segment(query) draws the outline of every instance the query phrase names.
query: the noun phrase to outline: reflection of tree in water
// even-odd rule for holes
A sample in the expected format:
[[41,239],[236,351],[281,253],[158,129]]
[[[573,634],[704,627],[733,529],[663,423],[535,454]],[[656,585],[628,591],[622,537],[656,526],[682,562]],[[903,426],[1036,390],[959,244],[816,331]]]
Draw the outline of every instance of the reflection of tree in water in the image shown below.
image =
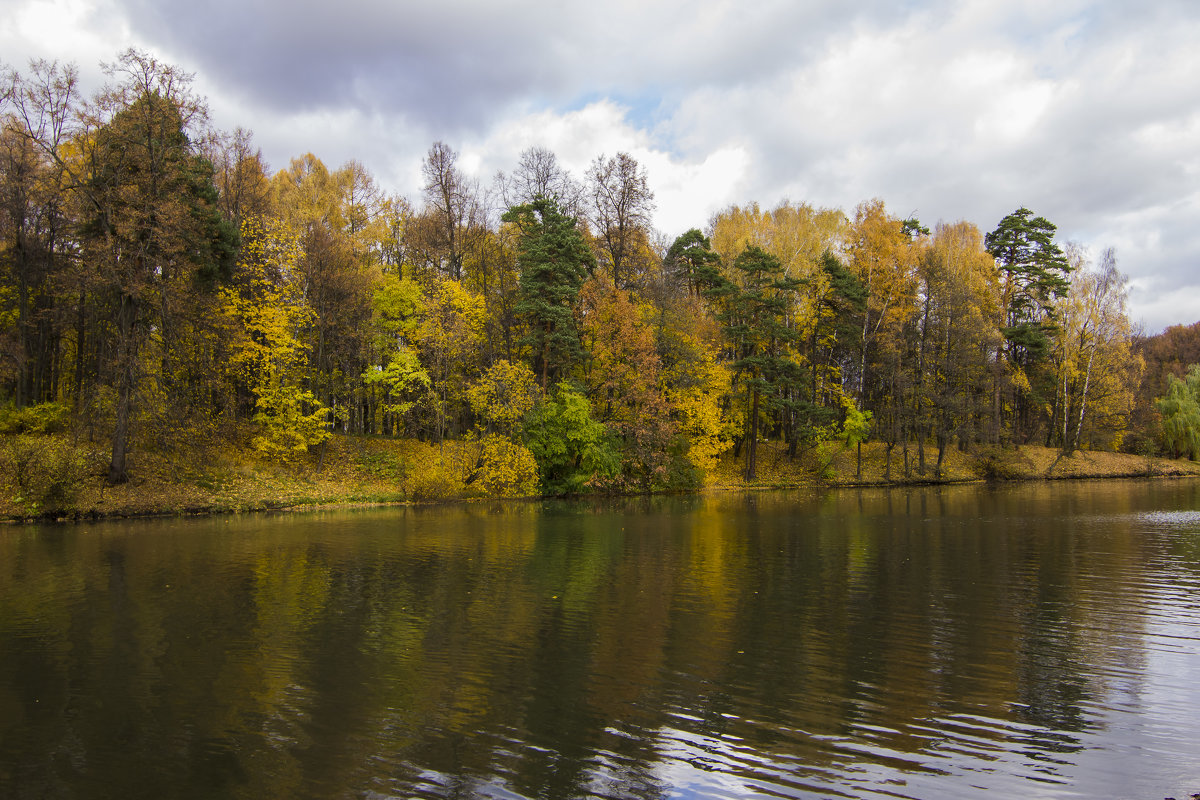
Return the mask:
[[[681,780],[700,792],[741,782],[829,794],[879,774],[917,778],[1018,758],[1056,778],[1098,723],[1086,710],[1106,699],[1096,668],[1141,652],[1133,570],[1172,545],[1115,529],[1096,553],[1093,540],[1066,529],[1023,530],[994,513],[985,519],[958,494],[864,492],[789,503],[775,495],[633,502],[610,509],[523,506],[513,515],[491,507],[401,512],[376,527],[322,520],[231,533],[225,524],[162,536],[7,540],[0,547],[0,712],[18,710],[23,723],[0,722],[0,785],[65,796],[99,785],[128,789],[131,797],[171,792],[226,797],[387,795],[421,797],[666,797]],[[113,731],[134,731],[114,757]]]

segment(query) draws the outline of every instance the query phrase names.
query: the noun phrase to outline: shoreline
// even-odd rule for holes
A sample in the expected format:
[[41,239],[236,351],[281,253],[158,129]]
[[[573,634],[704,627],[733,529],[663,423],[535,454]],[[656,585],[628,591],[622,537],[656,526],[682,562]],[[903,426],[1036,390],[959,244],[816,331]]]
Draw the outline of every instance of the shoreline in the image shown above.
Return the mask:
[[[19,488],[0,505],[0,522],[16,525],[41,522],[74,523],[124,519],[188,517],[248,513],[289,513],[333,509],[469,504],[500,500],[538,502],[549,496],[501,497],[486,495],[470,485],[471,459],[468,444],[448,441],[441,447],[399,440],[375,440],[341,437],[316,462],[282,465],[248,461],[241,453],[142,455],[140,469],[127,485],[106,486],[97,467],[102,458],[91,451],[89,469],[71,484],[50,486],[67,500],[57,509],[23,506]],[[974,452],[946,451],[940,475],[928,458],[923,475],[910,447],[907,476],[901,448],[894,448],[889,478],[886,446],[877,442],[863,446],[861,467],[853,451],[818,447],[791,460],[782,447],[765,443],[758,480],[746,481],[740,473],[741,463],[726,454],[704,487],[643,493],[583,495],[581,499],[802,489],[894,488],[1047,481],[1200,478],[1200,463],[1100,451],[1078,451],[1069,457],[1054,449],[1027,445],[1008,449],[981,448]]]

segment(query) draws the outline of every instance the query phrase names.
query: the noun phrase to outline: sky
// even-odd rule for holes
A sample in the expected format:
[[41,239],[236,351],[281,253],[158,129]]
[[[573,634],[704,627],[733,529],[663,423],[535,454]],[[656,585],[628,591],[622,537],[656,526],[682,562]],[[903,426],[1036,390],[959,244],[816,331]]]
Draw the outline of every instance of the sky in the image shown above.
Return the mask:
[[435,140],[459,152],[459,167],[486,186],[530,147],[546,147],[579,179],[597,156],[627,152],[645,167],[655,198],[654,224],[670,240],[732,204],[796,202],[853,212],[858,203],[880,197],[893,214],[933,224],[968,220],[985,232],[1022,205],[1058,225],[1058,242],[1082,244],[1096,260],[1110,246],[1130,283],[1130,317],[1149,333],[1200,319],[1200,5],[1192,0],[1052,0],[756,0],[569,2],[565,0],[373,0],[0,0],[0,62],[22,71],[33,57],[76,64],[85,90],[98,89],[106,79],[100,67],[131,46],[193,74],[217,128],[248,128],[272,170],[310,151],[332,168],[357,159],[387,191],[421,199],[420,162]]

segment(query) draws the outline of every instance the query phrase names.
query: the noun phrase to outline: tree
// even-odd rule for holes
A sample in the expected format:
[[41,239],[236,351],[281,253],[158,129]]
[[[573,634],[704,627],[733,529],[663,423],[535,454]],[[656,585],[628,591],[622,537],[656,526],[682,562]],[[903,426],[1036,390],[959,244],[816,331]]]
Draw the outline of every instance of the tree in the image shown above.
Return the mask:
[[855,343],[860,335],[855,323],[865,315],[868,295],[861,281],[831,251],[826,251],[820,260],[821,274],[808,294],[813,307],[809,347],[810,377],[809,401],[814,408],[838,409],[844,396],[842,375],[854,373],[852,367],[856,359]]
[[271,184],[267,177],[267,169],[260,150],[252,147],[251,132],[239,127],[230,134],[222,134],[213,137],[209,159],[214,165],[216,173],[215,181],[220,197],[219,205],[224,218],[240,229],[242,219],[265,216],[271,209]]
[[0,320],[0,384],[18,408],[57,399],[58,375],[57,363],[61,353],[60,305],[56,285],[66,280],[71,258],[70,222],[63,201],[65,177],[62,168],[43,153],[13,119],[0,120]]
[[495,183],[501,200],[506,208],[533,202],[539,196],[553,200],[564,214],[581,219],[584,209],[584,189],[558,162],[556,155],[545,147],[531,147],[520,154],[518,165],[510,175],[498,174]]
[[384,201],[363,167],[352,161],[332,172],[312,153],[291,160],[288,168],[276,174],[271,183],[276,214],[298,233],[303,256],[295,264],[311,314],[305,333],[309,348],[312,391],[330,411],[330,423],[346,430],[368,430],[375,420],[374,391],[367,391],[357,379],[368,371],[372,334],[372,298],[383,273],[384,242],[390,233]]
[[[996,360],[997,368],[1006,363],[1015,380],[1012,384],[1017,433],[1023,437],[1030,433],[1033,412],[1042,393],[1038,388],[1039,370],[1045,362],[1055,324],[1054,300],[1068,292],[1070,266],[1062,250],[1052,239],[1057,227],[1042,217],[1034,217],[1032,210],[1022,207],[1003,218],[997,228],[985,236],[985,247],[995,260],[1000,274],[999,326],[1003,335],[1003,343]],[[993,438],[998,441],[1001,428],[1002,375],[998,372],[993,379]]]
[[300,287],[294,279],[296,262],[302,257],[296,235],[277,220],[265,223],[255,217],[242,222],[242,246],[234,277],[234,285],[222,288],[222,309],[233,329],[226,366],[229,376],[253,396],[253,421],[258,429],[251,445],[264,455],[286,462],[299,456],[329,437],[326,408],[305,385],[307,353],[301,334],[311,314]]
[[604,278],[592,278],[582,289],[583,330],[589,356],[585,367],[583,380],[599,419],[617,433],[621,441],[623,457],[623,480],[646,491],[666,483],[668,447],[673,431],[667,405],[660,387],[660,362],[652,329],[642,320],[642,311],[626,291],[614,287]]
[[590,488],[599,488],[620,471],[620,457],[610,440],[605,426],[592,417],[590,405],[585,397],[567,382],[556,384],[552,393],[530,413],[525,429],[525,442],[537,461],[543,491],[549,495],[576,494]]
[[371,300],[369,351],[366,356],[369,366],[363,374],[364,383],[372,389],[370,403],[379,414],[380,430],[385,435],[404,432],[406,417],[428,399],[431,381],[411,346],[416,337],[425,310],[421,286],[411,278],[385,273],[376,285]]
[[152,330],[157,328],[163,362],[161,378],[169,380],[171,350],[181,339],[174,323],[178,290],[193,284],[210,285],[227,274],[232,265],[234,233],[220,218],[211,165],[194,150],[187,131],[203,117],[204,107],[188,90],[190,77],[141,53],[129,50],[109,72],[123,74],[124,82],[104,93],[96,110],[95,127],[83,141],[90,170],[84,190],[92,210],[84,231],[86,256],[95,260],[114,305],[116,406],[109,479],[113,484],[127,479],[126,461],[134,401],[140,379],[140,353]]
[[422,164],[426,210],[415,232],[421,235],[428,262],[443,275],[454,280],[462,280],[464,258],[470,244],[468,240],[480,231],[482,210],[478,198],[478,188],[457,168],[458,153],[440,140],[432,145]]
[[470,376],[478,374],[484,338],[484,305],[481,297],[464,288],[459,282],[447,279],[433,285],[425,298],[423,319],[417,334],[417,341],[423,362],[434,380],[434,389],[438,396],[437,438],[440,443],[447,433],[447,420],[461,421],[467,409],[466,386]]
[[686,286],[689,294],[699,296],[701,292],[701,287],[712,283],[720,262],[720,255],[713,250],[709,239],[697,229],[693,228],[676,238],[669,249],[663,263],[665,273],[680,284]]
[[[82,181],[83,164],[69,163],[78,112],[77,70],[44,61],[33,61],[28,79],[15,71],[0,72],[0,110],[7,111],[0,119],[0,262],[4,267],[0,280],[0,314],[4,319],[0,341],[2,384],[18,407],[55,398],[59,386],[61,333],[65,332],[65,319],[75,317],[76,374],[73,390],[75,411],[80,410],[83,383],[86,312],[84,271],[78,266],[71,188]],[[62,287],[72,283],[78,289],[71,314]]]
[[515,226],[519,232],[518,266],[520,270],[519,299],[514,312],[530,326],[527,341],[533,352],[536,372],[540,372],[543,392],[547,391],[551,377],[562,379],[583,354],[575,314],[580,289],[595,264],[595,258],[576,226],[576,220],[562,213],[555,202],[547,198],[537,198],[534,202],[514,207],[504,214],[502,220]]
[[1145,367],[1135,400],[1131,424],[1131,435],[1123,439],[1123,446],[1140,452],[1150,445],[1150,440],[1157,436],[1157,421],[1156,400],[1165,395],[1169,384],[1168,378],[1171,374],[1180,379],[1185,374],[1189,364],[1200,363],[1200,321],[1189,325],[1178,325],[1169,327],[1155,336],[1134,336],[1134,351],[1144,362]]
[[468,399],[477,418],[483,421],[489,432],[494,428],[514,440],[520,434],[522,420],[539,403],[540,395],[534,374],[524,363],[514,363],[501,359],[494,363],[468,389]]
[[890,351],[893,358],[899,351],[900,331],[916,312],[916,269],[919,253],[910,228],[903,221],[888,214],[882,201],[877,199],[858,206],[849,235],[848,250],[850,271],[855,275],[867,296],[861,323],[860,349],[857,379],[859,402],[865,402],[872,347]]
[[843,397],[843,406],[845,413],[842,436],[843,445],[847,448],[854,448],[856,452],[856,477],[861,477],[861,444],[868,438],[873,418],[872,412],[859,410],[851,398]]
[[1069,291],[1056,305],[1059,333],[1055,340],[1052,356],[1057,365],[1058,376],[1052,437],[1068,455],[1084,444],[1085,422],[1104,444],[1117,445],[1128,426],[1134,393],[1141,376],[1141,357],[1132,353],[1132,332],[1126,309],[1128,279],[1117,269],[1115,251],[1110,247],[1102,253],[1098,270],[1090,269],[1080,248],[1072,248],[1072,271]]
[[646,241],[655,198],[649,187],[645,170],[628,153],[620,152],[612,158],[597,157],[588,171],[587,175],[591,205],[591,221],[601,245],[602,258],[609,270],[613,285],[620,288],[626,285],[642,244]]
[[745,440],[748,444],[745,474],[747,481],[757,478],[757,445],[761,415],[769,414],[781,406],[783,389],[798,382],[799,366],[791,356],[790,347],[798,338],[795,330],[786,325],[791,296],[802,284],[799,280],[786,277],[779,260],[758,246],[748,246],[733,262],[737,282],[723,279],[706,292],[723,307],[720,315],[734,354],[735,384],[740,378],[745,388]]
[[1187,373],[1183,380],[1169,376],[1167,393],[1156,403],[1161,417],[1161,429],[1164,447],[1176,457],[1186,456],[1192,460],[1200,459],[1200,364],[1189,365]]
[[918,365],[917,416],[931,426],[939,448],[937,469],[941,467],[945,447],[953,441],[964,451],[985,429],[988,416],[988,364],[1002,340],[997,321],[999,301],[998,276],[994,259],[983,247],[983,236],[974,224],[964,222],[938,224],[929,247],[919,265]]

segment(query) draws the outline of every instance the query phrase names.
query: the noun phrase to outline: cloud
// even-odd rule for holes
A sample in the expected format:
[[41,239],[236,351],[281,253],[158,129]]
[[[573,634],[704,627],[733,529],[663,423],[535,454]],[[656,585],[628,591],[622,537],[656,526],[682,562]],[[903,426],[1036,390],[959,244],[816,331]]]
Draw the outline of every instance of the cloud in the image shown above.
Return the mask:
[[1100,248],[1113,244],[1133,281],[1134,312],[1154,328],[1194,316],[1175,287],[1196,284],[1195,194],[1200,126],[1200,8],[1184,0],[1138,5],[1109,0],[984,0],[967,4],[936,0],[793,3],[788,0],[642,3],[622,0],[606,5],[470,0],[394,4],[349,0],[337,4],[159,0],[15,0],[0,24],[0,49],[12,63],[34,54],[77,61],[96,86],[94,63],[135,45],[195,73],[218,125],[251,127],[274,167],[310,150],[332,165],[357,158],[391,190],[418,196],[420,160],[435,139],[462,152],[461,163],[488,185],[495,170],[510,170],[524,148],[545,145],[579,178],[596,155],[627,151],[646,167],[657,199],[657,225],[671,235],[704,222],[713,211],[734,202],[773,205],[784,198],[851,210],[860,201],[880,196],[896,214],[916,213],[927,223],[968,219],[985,230],[1022,204],[1059,225],[1061,235]]

